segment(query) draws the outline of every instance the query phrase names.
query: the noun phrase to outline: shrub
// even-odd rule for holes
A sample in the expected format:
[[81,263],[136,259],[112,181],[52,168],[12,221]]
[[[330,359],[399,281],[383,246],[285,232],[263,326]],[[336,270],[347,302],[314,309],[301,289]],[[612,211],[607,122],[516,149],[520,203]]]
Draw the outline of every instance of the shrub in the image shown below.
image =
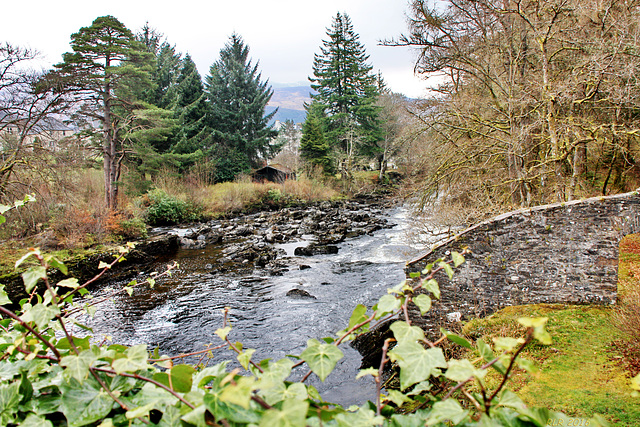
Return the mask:
[[111,212],[106,220],[105,228],[115,240],[135,240],[148,237],[146,226],[146,223],[141,218],[127,215],[121,212]]
[[70,249],[80,247],[85,247],[103,241],[106,235],[105,223],[107,216],[107,211],[93,211],[87,208],[83,208],[70,205],[61,204],[54,207],[52,211],[52,218],[49,224],[50,228],[58,239],[60,246]]
[[192,204],[181,200],[173,196],[169,195],[161,190],[155,189],[146,194],[149,200],[149,206],[146,212],[147,222],[151,225],[172,225],[184,222],[193,221],[197,220],[200,216],[199,209]]

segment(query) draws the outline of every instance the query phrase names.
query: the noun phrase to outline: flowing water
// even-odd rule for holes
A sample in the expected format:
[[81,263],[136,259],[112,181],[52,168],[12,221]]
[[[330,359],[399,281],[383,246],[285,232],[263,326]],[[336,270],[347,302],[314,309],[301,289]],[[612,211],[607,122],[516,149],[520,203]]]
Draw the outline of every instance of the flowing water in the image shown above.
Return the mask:
[[[101,306],[91,324],[96,334],[103,333],[112,337],[113,341],[129,345],[144,343],[159,347],[161,354],[175,355],[201,350],[208,344],[219,345],[221,341],[214,332],[223,325],[223,309],[230,306],[229,320],[233,328],[229,336],[230,340],[242,342],[244,347],[257,349],[252,360],[270,358],[276,360],[290,354],[301,354],[308,339],[331,336],[345,327],[354,307],[359,303],[370,307],[391,287],[404,280],[404,263],[419,251],[405,244],[408,225],[405,208],[388,210],[388,220],[394,227],[339,243],[339,254],[298,258],[291,255],[295,246],[303,246],[305,242],[284,245],[291,268],[281,276],[262,275],[259,269],[249,276],[243,275],[212,273],[209,266],[219,258],[224,245],[212,245],[200,250],[180,250],[176,257],[181,269],[171,278],[160,281],[152,290],[140,285],[132,295],[121,295]],[[346,344],[341,347],[346,356],[323,384],[313,374],[309,382],[318,388],[325,400],[345,405],[360,404],[374,397],[374,384],[370,377],[354,380],[360,366],[360,355]],[[285,295],[292,289],[303,289],[316,298],[301,299]],[[234,358],[229,350],[217,350],[211,363]],[[298,368],[297,376],[304,376],[306,368]],[[302,263],[308,268],[300,269]]]

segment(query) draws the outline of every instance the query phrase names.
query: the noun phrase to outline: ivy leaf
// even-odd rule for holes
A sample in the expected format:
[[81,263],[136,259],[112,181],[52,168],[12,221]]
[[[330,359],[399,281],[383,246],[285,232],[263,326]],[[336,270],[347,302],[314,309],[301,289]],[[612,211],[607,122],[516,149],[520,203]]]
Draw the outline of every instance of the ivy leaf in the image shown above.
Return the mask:
[[428,312],[431,308],[432,302],[430,297],[424,294],[420,294],[413,298],[413,300],[414,304],[419,308],[422,315],[423,315]]
[[306,400],[290,399],[283,402],[281,410],[275,409],[270,409],[265,412],[260,421],[259,427],[295,427],[305,425],[306,416],[310,404]]
[[198,388],[202,388],[206,385],[211,381],[216,378],[226,375],[226,366],[230,362],[226,361],[207,368],[197,371],[196,376],[195,374],[194,382]]
[[112,399],[92,377],[80,383],[74,377],[67,383],[61,384],[59,388],[62,394],[61,405],[61,410],[68,421],[68,427],[78,427],[93,423],[104,418],[110,413],[114,403]]
[[454,265],[454,267],[458,267],[459,266],[465,262],[465,260],[464,256],[459,253],[455,251],[452,251],[451,257],[453,261]]
[[22,320],[27,323],[31,322],[35,322],[38,328],[42,329],[47,326],[50,320],[60,313],[59,307],[55,306],[46,306],[41,303],[39,303],[34,306],[28,309],[21,317]]
[[280,382],[275,386],[263,392],[263,395],[268,404],[273,405],[277,404],[279,402],[292,399],[303,400],[307,399],[308,395],[306,388],[303,383],[294,383],[288,386],[284,382]]
[[430,279],[424,283],[423,287],[428,291],[432,293],[436,299],[440,299],[440,289],[438,283],[435,279]]
[[184,393],[191,391],[192,385],[192,377],[195,370],[192,366],[183,364],[181,365],[176,365],[166,372],[157,372],[153,375],[153,379],[177,392]]
[[100,261],[98,267],[98,269],[102,270],[103,269],[110,269],[110,265],[107,263],[103,261]]
[[69,278],[61,281],[56,284],[60,287],[64,287],[76,289],[79,285],[78,279],[74,278]]
[[458,335],[452,333],[442,328],[441,327],[441,332],[451,341],[459,345],[469,349],[473,349],[473,346],[469,341],[462,337]]
[[422,382],[417,384],[411,391],[406,394],[409,395],[419,395],[423,392],[425,391],[429,391],[432,387],[432,386],[428,381],[424,381]]
[[533,328],[533,336],[541,343],[545,345],[550,345],[552,342],[551,335],[547,332],[545,328],[548,318],[544,317],[532,318],[524,317],[518,319],[518,322],[524,326]]
[[420,341],[425,339],[424,331],[420,328],[415,326],[411,326],[404,321],[395,321],[390,327],[394,334],[395,339],[399,342],[409,341],[412,342]]
[[376,313],[376,318],[379,318],[386,314],[394,311],[400,308],[401,304],[401,300],[390,294],[386,294],[380,298],[376,307],[377,315]]
[[[518,411],[521,415],[520,419],[526,418],[523,420],[530,421],[538,426],[546,426],[548,421],[553,417],[551,411],[546,408],[525,408]],[[527,417],[529,420],[526,420]]]
[[349,321],[348,330],[355,326],[363,322],[368,319],[368,316],[366,315],[367,307],[361,304],[358,304],[353,311]]
[[437,348],[424,349],[418,342],[402,341],[394,349],[389,352],[389,356],[392,361],[396,361],[400,367],[400,381],[402,390],[416,383],[423,381],[440,372],[437,368],[446,368],[447,365],[441,348]]
[[63,374],[66,377],[70,380],[75,379],[81,383],[89,376],[89,369],[93,362],[97,361],[97,356],[90,350],[85,350],[76,355],[72,355],[66,356],[61,359],[60,364],[66,368]]
[[228,334],[231,330],[231,326],[228,326],[224,328],[220,328],[215,331],[215,334],[219,336],[223,341],[225,340]]
[[[490,362],[495,359],[495,355],[493,351],[490,346],[485,343],[482,339],[478,339],[476,342],[477,347],[480,354],[486,362]],[[491,365],[495,370],[504,375],[506,372],[506,368],[499,361]]]
[[245,409],[249,408],[252,393],[255,388],[255,377],[245,377],[241,376],[236,378],[236,384],[232,384],[225,387],[220,395],[220,399],[223,401],[240,406]]
[[68,274],[68,270],[65,264],[60,260],[56,257],[52,255],[46,255],[45,259],[47,263],[50,267],[57,268],[62,274],[66,275]]
[[27,293],[30,293],[40,279],[43,279],[47,277],[46,270],[44,266],[34,266],[26,270],[22,275],[23,280],[25,285],[25,289]]
[[43,417],[35,414],[31,412],[24,420],[20,425],[23,427],[53,427],[53,425],[50,421]]
[[138,407],[145,406],[152,403],[154,407],[170,406],[174,405],[178,402],[177,398],[167,391],[150,383],[147,383],[131,398],[131,402]]
[[195,370],[193,366],[184,364],[180,364],[172,367],[170,372],[173,388],[176,392],[186,393],[191,391],[192,385],[192,377]]
[[520,339],[517,339],[509,337],[497,337],[493,339],[495,346],[498,351],[503,351],[510,352],[520,344],[524,343],[524,340]]
[[476,369],[470,361],[466,359],[461,360],[451,359],[448,363],[449,366],[445,374],[445,377],[453,381],[457,382],[461,382],[466,381],[469,377],[474,377],[480,380],[483,379],[487,371],[483,369]]
[[388,394],[386,399],[392,402],[397,406],[400,407],[403,403],[408,402],[412,402],[413,400],[405,395],[405,394],[398,391],[397,390],[389,389],[387,392]]
[[270,363],[263,373],[258,374],[259,377],[258,388],[264,390],[275,386],[284,382],[284,380],[290,375],[294,362],[288,358],[284,358],[272,363]]
[[249,364],[252,356],[255,352],[257,350],[253,349],[246,349],[237,356],[237,358],[238,362],[242,365],[244,369],[248,369]]
[[370,375],[375,378],[379,376],[379,370],[375,368],[371,367],[372,368],[361,369],[357,375],[355,379],[359,379],[367,375]]
[[375,412],[367,408],[360,408],[354,413],[349,412],[338,414],[335,418],[339,427],[366,427],[382,425],[385,419],[381,416],[376,416]]
[[126,418],[130,420],[133,419],[146,416],[149,414],[150,410],[154,409],[154,405],[153,403],[149,403],[149,404],[141,406],[128,410],[125,414]]
[[30,248],[28,252],[24,255],[17,261],[16,261],[14,269],[15,268],[16,269],[26,261],[29,257],[33,256],[37,256],[41,254],[40,250],[37,248]]
[[11,304],[11,301],[8,296],[4,289],[4,285],[0,285],[0,305],[4,305]]
[[521,368],[528,372],[530,374],[534,374],[538,372],[539,370],[535,363],[532,361],[525,359],[519,356],[516,360],[516,364]]
[[334,368],[337,362],[343,357],[343,353],[337,346],[325,343],[321,343],[314,339],[310,339],[307,343],[307,347],[300,356],[309,366],[310,368],[323,382],[329,374]]
[[14,419],[13,416],[17,411],[21,396],[19,392],[20,383],[16,382],[11,382],[13,383],[0,385],[0,420],[4,425],[8,425]]
[[145,343],[144,344],[136,345],[129,348],[124,352],[125,357],[119,358],[112,362],[112,367],[118,374],[126,372],[134,372],[138,370],[145,369],[148,367],[147,361],[148,357],[147,347]]
[[450,281],[453,278],[454,272],[451,266],[447,263],[443,261],[438,264],[439,268],[440,267],[445,271]]
[[501,394],[499,398],[499,402],[498,405],[508,407],[515,409],[519,411],[525,409],[526,407],[525,403],[514,393],[506,388]]
[[456,425],[463,421],[468,416],[468,411],[463,409],[461,405],[455,399],[448,399],[443,401],[437,402],[433,405],[432,409],[428,416],[426,425],[430,426],[449,421],[452,425]]
[[21,403],[24,403],[30,401],[33,395],[33,387],[31,383],[27,377],[27,372],[22,370],[19,390],[21,397]]

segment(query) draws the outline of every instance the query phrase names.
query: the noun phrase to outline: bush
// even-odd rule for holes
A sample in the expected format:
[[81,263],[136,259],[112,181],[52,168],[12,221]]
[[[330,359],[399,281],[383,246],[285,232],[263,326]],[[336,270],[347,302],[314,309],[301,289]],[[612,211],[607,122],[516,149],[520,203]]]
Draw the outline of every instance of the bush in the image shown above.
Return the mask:
[[183,201],[173,196],[169,195],[161,190],[155,189],[146,194],[149,200],[149,206],[146,212],[147,222],[151,225],[172,225],[184,222],[194,221],[200,218],[199,209],[191,203]]
[[105,226],[106,229],[115,240],[135,240],[148,237],[146,223],[141,218],[132,216],[127,216],[123,213],[119,212],[111,212],[107,218]]
[[91,210],[87,208],[82,208],[71,205],[59,204],[52,209],[52,218],[49,224],[50,228],[58,239],[60,246],[69,249],[89,246],[104,241],[106,234],[105,224],[107,218],[106,211]]

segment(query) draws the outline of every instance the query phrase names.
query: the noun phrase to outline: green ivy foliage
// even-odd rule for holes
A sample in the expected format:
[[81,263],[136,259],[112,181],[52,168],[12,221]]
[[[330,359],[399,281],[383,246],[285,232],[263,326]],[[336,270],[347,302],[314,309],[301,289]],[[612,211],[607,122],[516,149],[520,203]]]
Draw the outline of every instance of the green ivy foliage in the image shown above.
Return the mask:
[[[528,426],[569,425],[566,415],[541,408],[529,408],[512,392],[505,387],[515,366],[531,371],[534,367],[519,354],[532,340],[548,345],[552,339],[545,330],[546,318],[524,318],[519,321],[527,329],[523,338],[499,338],[492,344],[479,340],[474,343],[443,329],[440,340],[432,342],[420,328],[412,325],[406,313],[409,304],[415,304],[424,312],[429,310],[432,298],[439,298],[439,288],[433,276],[440,270],[453,275],[453,268],[465,261],[462,254],[454,253],[451,260],[440,260],[409,280],[389,290],[372,309],[357,305],[345,328],[332,337],[310,339],[301,354],[274,361],[253,359],[254,351],[232,341],[233,329],[226,321],[229,308],[225,309],[225,321],[216,332],[221,344],[198,351],[204,355],[225,347],[235,350],[240,367],[232,369],[227,362],[205,367],[180,363],[182,356],[164,356],[144,345],[126,346],[106,343],[91,335],[91,330],[76,321],[78,313],[95,313],[96,306],[109,298],[91,298],[85,288],[94,280],[81,284],[73,277],[51,284],[46,273],[52,266],[66,274],[67,269],[60,260],[31,248],[16,264],[16,268],[29,259],[36,259],[39,265],[27,269],[23,275],[24,284],[31,297],[19,302],[20,309],[14,312],[7,307],[11,302],[0,286],[0,352],[0,425],[49,426],[236,426],[281,427],[292,426]],[[396,319],[391,326],[394,337],[385,341],[381,367],[363,369],[357,377],[371,377],[377,388],[376,402],[348,408],[326,402],[314,387],[305,383],[309,376],[316,375],[324,382],[343,355],[340,346],[388,319]],[[447,361],[439,345],[446,340],[475,351],[477,358]],[[382,390],[382,372],[390,363],[396,364],[400,372],[400,390]],[[157,279],[170,273],[176,266],[172,265],[164,272],[140,284],[134,281],[114,292],[132,292],[135,286],[154,286]],[[113,268],[134,245],[128,243],[110,263],[101,263],[103,271]],[[484,378],[490,370],[496,371],[503,379],[497,387],[490,388]],[[299,382],[289,379],[294,370],[303,370],[307,373]],[[42,295],[35,292],[37,282],[44,282],[46,290]],[[588,420],[590,426],[607,425],[603,419]],[[409,413],[400,413],[396,408],[409,406],[416,409]],[[640,389],[640,376],[634,380],[634,388]],[[445,386],[431,389],[434,382]],[[83,335],[74,335],[76,330],[84,331]]]

